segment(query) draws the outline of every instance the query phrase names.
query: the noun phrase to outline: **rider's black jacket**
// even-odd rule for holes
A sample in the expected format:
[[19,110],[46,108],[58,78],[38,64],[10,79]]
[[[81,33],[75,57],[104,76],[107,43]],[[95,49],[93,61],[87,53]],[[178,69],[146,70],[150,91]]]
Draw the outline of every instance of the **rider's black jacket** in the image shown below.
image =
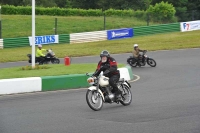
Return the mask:
[[100,60],[97,66],[97,68],[94,74],[94,76],[98,76],[101,72],[102,71],[103,71],[105,76],[108,77],[110,77],[114,75],[118,75],[120,74],[118,69],[117,71],[117,63],[115,59],[111,57],[108,57],[107,61],[104,63]]

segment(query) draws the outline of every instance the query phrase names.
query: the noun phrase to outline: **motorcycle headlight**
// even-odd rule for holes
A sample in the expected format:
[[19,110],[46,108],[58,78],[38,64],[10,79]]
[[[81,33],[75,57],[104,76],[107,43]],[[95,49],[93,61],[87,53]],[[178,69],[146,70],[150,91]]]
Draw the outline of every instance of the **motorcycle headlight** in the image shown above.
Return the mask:
[[87,82],[91,85],[95,84],[94,83],[94,78],[91,77],[87,79]]

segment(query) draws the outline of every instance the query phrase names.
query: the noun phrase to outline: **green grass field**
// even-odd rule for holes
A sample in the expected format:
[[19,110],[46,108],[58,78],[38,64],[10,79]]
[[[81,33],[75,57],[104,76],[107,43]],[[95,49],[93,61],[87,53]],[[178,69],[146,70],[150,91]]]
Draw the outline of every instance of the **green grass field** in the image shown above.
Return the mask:
[[[65,34],[83,32],[104,30],[104,17],[90,17],[72,16],[68,17],[56,16],[41,16],[37,15],[36,18],[36,35],[48,35],[55,34],[55,29],[54,31],[55,25],[55,18],[57,18],[57,33],[60,34]],[[11,38],[24,37],[31,36],[32,34],[32,16],[30,15],[2,15],[2,38]],[[127,28],[127,27],[144,26],[148,24],[146,22],[133,17],[106,17],[106,29]]]
[[[47,48],[52,48],[57,55],[57,57],[61,58],[67,56],[75,57],[78,56],[95,55],[99,55],[100,52],[105,49],[111,52],[111,54],[122,53],[131,53],[134,43],[138,43],[141,49],[145,49],[150,51],[161,50],[183,49],[186,48],[200,48],[200,38],[199,40],[200,33],[200,29],[199,31],[185,32],[178,32],[163,34],[135,37],[127,39],[107,41],[96,42],[77,44],[68,44],[44,45],[44,48],[49,49]],[[49,65],[50,67],[49,69],[29,70],[22,70],[21,71],[22,67],[8,68],[0,69],[0,79],[10,78],[31,77],[38,76],[59,75],[63,75],[67,74],[92,72],[96,69],[96,64],[72,64],[71,66],[67,67],[62,64],[58,65]],[[0,62],[23,61],[27,61],[28,58],[26,56],[27,53],[31,53],[31,47],[24,47],[20,48],[0,49]],[[124,66],[122,63],[120,67]],[[81,66],[82,70],[79,69]]]
[[[63,64],[52,64],[46,65],[44,66],[49,68],[47,69],[43,69],[27,70],[23,70],[21,69],[27,66],[20,67],[6,68],[0,69],[0,79],[18,78],[33,77],[48,76],[65,75],[72,74],[76,74],[93,73],[96,69],[98,61],[96,64],[71,64],[70,66],[66,66]],[[118,68],[123,67],[126,65],[122,64],[118,64]]]
[[[55,52],[57,57],[62,58],[66,56],[75,57],[82,56],[95,55],[99,55],[100,52],[105,49],[109,51],[111,54],[116,53],[131,53],[132,51],[133,45],[134,43],[138,43],[141,49],[146,49],[150,51],[159,50],[184,49],[182,48],[199,48],[200,46],[200,30],[197,31],[185,32],[176,32],[172,33],[160,34],[145,36],[133,37],[133,38],[117,40],[107,41],[103,41],[87,43],[77,44],[68,44],[44,45],[43,49],[44,48],[49,49],[47,48],[52,48],[54,52]],[[32,51],[32,47],[23,47],[19,48],[1,49],[0,50],[0,62],[8,62],[23,61],[27,61],[28,59],[26,55]]]

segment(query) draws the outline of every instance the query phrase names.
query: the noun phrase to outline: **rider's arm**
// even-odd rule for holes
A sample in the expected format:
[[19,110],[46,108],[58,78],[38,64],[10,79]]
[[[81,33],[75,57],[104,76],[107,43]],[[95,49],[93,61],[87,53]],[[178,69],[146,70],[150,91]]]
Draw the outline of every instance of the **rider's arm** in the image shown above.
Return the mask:
[[134,57],[138,58],[136,57],[138,57],[136,50],[133,50],[132,52]]
[[37,57],[43,56],[44,58],[45,54],[44,56],[43,51],[44,49],[41,50],[37,49],[37,54],[36,52]]
[[139,49],[139,52],[145,52],[147,50],[143,50]]
[[46,52],[47,50],[46,49],[42,49],[42,52]]
[[99,61],[99,62],[96,69],[95,73],[92,75],[97,76],[101,73],[101,61]]

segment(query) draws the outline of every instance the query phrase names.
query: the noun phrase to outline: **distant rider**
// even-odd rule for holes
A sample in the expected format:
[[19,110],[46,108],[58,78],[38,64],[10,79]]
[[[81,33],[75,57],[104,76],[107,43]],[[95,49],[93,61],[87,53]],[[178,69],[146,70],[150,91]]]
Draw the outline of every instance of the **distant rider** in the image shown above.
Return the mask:
[[44,61],[45,59],[45,54],[42,53],[48,51],[46,49],[42,49],[42,45],[38,45],[38,48],[36,52],[36,57],[39,61],[39,63]]
[[108,51],[106,50],[105,50],[101,52],[100,55],[101,60],[99,62],[97,66],[96,72],[92,75],[97,76],[102,72],[100,71],[103,71],[103,75],[109,78],[109,83],[113,88],[114,93],[113,91],[114,94],[115,92],[116,99],[120,99],[121,98],[120,93],[121,95],[121,91],[120,91],[117,86],[117,82],[118,82],[120,77],[120,73],[118,69],[117,71],[117,63],[115,59],[111,57]]
[[137,62],[138,66],[141,66],[140,61],[142,59],[142,55],[138,52],[144,52],[147,50],[143,50],[139,49],[139,48],[138,44],[134,44],[133,48],[134,48],[132,52],[133,53],[133,57],[137,59]]

